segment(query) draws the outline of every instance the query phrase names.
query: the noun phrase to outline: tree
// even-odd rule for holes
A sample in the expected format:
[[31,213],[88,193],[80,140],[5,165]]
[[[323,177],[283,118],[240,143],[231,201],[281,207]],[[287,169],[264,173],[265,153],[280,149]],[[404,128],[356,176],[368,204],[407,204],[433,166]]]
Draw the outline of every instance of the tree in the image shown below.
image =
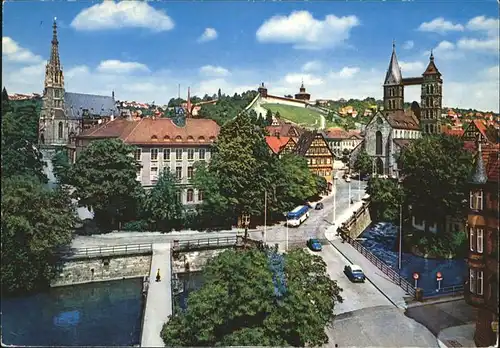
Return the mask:
[[179,107],[184,103],[187,101],[181,98],[171,98],[168,104],[168,107]]
[[307,160],[303,157],[292,154],[284,154],[280,159],[274,157],[269,171],[273,185],[273,200],[268,201],[268,207],[271,212],[280,215],[284,212],[289,211],[296,207],[298,204],[302,204],[309,198],[316,196],[322,192],[324,183],[310,171],[307,164]]
[[36,111],[33,105],[28,107],[18,108],[14,111],[11,111],[2,116],[1,143],[1,157],[2,177],[11,177],[19,175],[26,175],[36,177],[43,182],[47,182],[47,178],[43,170],[44,165],[42,159],[42,155],[35,146],[37,135],[38,125],[33,126],[34,114],[36,117]]
[[403,151],[400,160],[404,179],[403,183],[408,199],[407,203],[412,205],[415,213],[426,220],[437,222],[440,227],[444,227],[444,220],[446,216],[452,216],[463,215],[467,198],[465,194],[466,190],[467,180],[472,169],[472,155],[467,151],[463,151],[463,142],[459,137],[444,135],[428,136],[416,140]]
[[1,99],[2,105],[2,113],[1,111],[2,117],[11,110],[11,107],[8,94],[6,88],[4,87],[2,91],[2,101]]
[[2,196],[1,201],[2,259],[1,270],[2,290],[9,292],[29,291],[43,287],[47,287],[56,273],[57,260],[56,251],[67,246],[71,243],[73,228],[76,221],[76,216],[68,194],[60,188],[53,191],[46,188],[35,178],[26,176],[17,176],[3,179],[1,190]]
[[161,331],[161,336],[167,346],[318,346],[329,342],[324,328],[334,319],[333,311],[336,303],[344,301],[341,296],[342,289],[327,275],[325,263],[321,257],[309,254],[301,250],[293,251],[283,256],[270,251],[255,249],[244,250],[227,250],[210,261],[203,270],[204,282],[202,288],[190,294],[186,311],[175,311]]
[[53,169],[54,175],[60,184],[67,184],[67,175],[71,165],[68,156],[66,149],[58,149],[52,160]]
[[398,221],[399,217],[399,206],[403,203],[404,197],[404,193],[402,187],[400,187],[396,181],[388,179],[381,179],[377,177],[371,177],[367,186],[367,192],[370,196],[370,212],[374,221],[393,222]]
[[[264,202],[264,191],[271,188],[268,172],[271,156],[265,142],[262,128],[254,124],[246,113],[242,113],[222,126],[217,140],[214,145],[213,155],[206,171],[196,172],[194,183],[208,182],[213,190],[218,192],[217,197],[224,197],[224,202],[219,202],[213,206],[209,205],[215,203],[210,199],[202,203],[202,211],[209,212],[216,211],[223,207],[227,207],[226,216],[234,218],[242,214],[259,215],[263,212]],[[205,187],[200,185],[199,189],[205,190]]]
[[144,194],[142,187],[136,178],[141,165],[133,158],[134,147],[128,145],[117,139],[106,139],[92,142],[77,158],[76,162],[71,167],[68,173],[68,183],[75,188],[72,196],[78,200],[80,206],[84,206],[94,211],[96,221],[104,228],[113,228],[120,222],[133,220],[136,215]]
[[217,93],[218,98],[216,99],[221,100],[222,96],[221,90],[219,87],[218,91],[218,95]]
[[273,116],[271,110],[267,110],[266,117],[266,124],[267,126],[271,126],[273,122]]
[[327,181],[324,177],[317,175],[315,175],[316,187],[317,194],[324,194],[326,193],[328,189],[328,185]]
[[348,149],[343,149],[342,154],[341,160],[345,165],[349,166],[350,158],[350,150]]
[[357,156],[353,166],[355,172],[359,173],[362,175],[366,175],[373,172],[373,165],[371,157],[367,154],[366,149],[363,147]]
[[164,170],[161,174],[156,184],[149,192],[146,196],[144,206],[145,212],[150,221],[156,225],[156,229],[162,231],[169,231],[178,226],[183,217],[184,209],[182,204],[177,195],[180,193],[180,188],[178,185],[178,181],[170,171]]

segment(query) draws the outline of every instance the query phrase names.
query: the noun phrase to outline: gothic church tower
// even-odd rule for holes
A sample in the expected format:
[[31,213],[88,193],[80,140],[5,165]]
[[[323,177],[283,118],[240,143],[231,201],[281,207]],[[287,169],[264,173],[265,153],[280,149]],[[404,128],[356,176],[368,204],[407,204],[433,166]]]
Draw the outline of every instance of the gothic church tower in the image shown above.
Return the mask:
[[435,134],[441,132],[439,119],[440,120],[441,115],[442,101],[442,85],[443,83],[441,75],[434,62],[434,57],[432,51],[431,53],[429,63],[424,73],[422,74],[423,80],[421,87],[421,111],[420,124],[423,134]]
[[395,44],[393,41],[393,49],[391,58],[390,62],[384,83],[383,87],[384,91],[384,111],[392,112],[404,109],[404,89],[403,80],[400,68],[398,62],[395,49]]
[[69,143],[69,139],[68,131],[69,127],[68,120],[65,114],[64,101],[64,77],[60,60],[58,46],[57,29],[56,18],[54,18],[53,27],[53,34],[50,59],[46,64],[45,78],[41,113],[39,121],[39,143],[43,145],[48,145],[63,146]]

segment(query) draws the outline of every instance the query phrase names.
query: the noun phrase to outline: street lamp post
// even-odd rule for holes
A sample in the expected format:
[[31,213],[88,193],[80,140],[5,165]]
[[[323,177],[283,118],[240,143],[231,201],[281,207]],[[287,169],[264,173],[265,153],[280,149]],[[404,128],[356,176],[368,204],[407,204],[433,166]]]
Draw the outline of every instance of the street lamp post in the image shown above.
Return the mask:
[[350,209],[352,200],[351,195],[351,181],[349,178],[349,183],[347,184],[349,184],[348,188],[349,200],[349,207]]
[[358,184],[358,200],[361,201],[361,171],[359,171]]
[[332,225],[335,225],[336,219],[336,176],[334,176],[333,179],[333,218]]

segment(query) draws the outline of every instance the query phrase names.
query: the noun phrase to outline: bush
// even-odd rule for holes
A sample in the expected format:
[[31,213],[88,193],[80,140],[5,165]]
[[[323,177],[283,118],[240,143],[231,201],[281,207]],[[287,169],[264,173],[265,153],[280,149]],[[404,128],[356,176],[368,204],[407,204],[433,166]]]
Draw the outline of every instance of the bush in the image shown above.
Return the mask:
[[140,231],[140,232],[149,230],[149,226],[150,227],[148,222],[144,220],[133,220],[135,221],[130,221],[122,225],[122,230],[127,231]]

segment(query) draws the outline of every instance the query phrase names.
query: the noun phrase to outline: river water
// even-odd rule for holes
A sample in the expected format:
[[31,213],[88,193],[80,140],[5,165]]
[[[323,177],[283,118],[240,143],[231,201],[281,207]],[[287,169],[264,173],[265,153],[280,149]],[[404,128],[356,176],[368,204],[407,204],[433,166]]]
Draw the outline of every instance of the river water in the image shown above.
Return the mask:
[[139,344],[143,311],[142,278],[92,283],[80,285],[52,288],[46,292],[26,296],[11,298],[3,297],[1,301],[2,313],[2,343],[12,345],[61,346],[129,346]]
[[[419,273],[418,287],[422,288],[426,296],[437,294],[438,283],[436,279],[436,272],[442,272],[443,278],[440,288],[458,285],[463,285],[467,271],[466,263],[464,259],[455,259],[451,260],[422,258],[409,253],[403,253],[401,274],[412,284],[414,284],[413,273],[415,272]],[[398,271],[398,246],[396,246],[397,240],[398,228],[390,223],[375,223],[368,228],[359,236],[366,239],[360,243],[380,259],[395,270]]]

